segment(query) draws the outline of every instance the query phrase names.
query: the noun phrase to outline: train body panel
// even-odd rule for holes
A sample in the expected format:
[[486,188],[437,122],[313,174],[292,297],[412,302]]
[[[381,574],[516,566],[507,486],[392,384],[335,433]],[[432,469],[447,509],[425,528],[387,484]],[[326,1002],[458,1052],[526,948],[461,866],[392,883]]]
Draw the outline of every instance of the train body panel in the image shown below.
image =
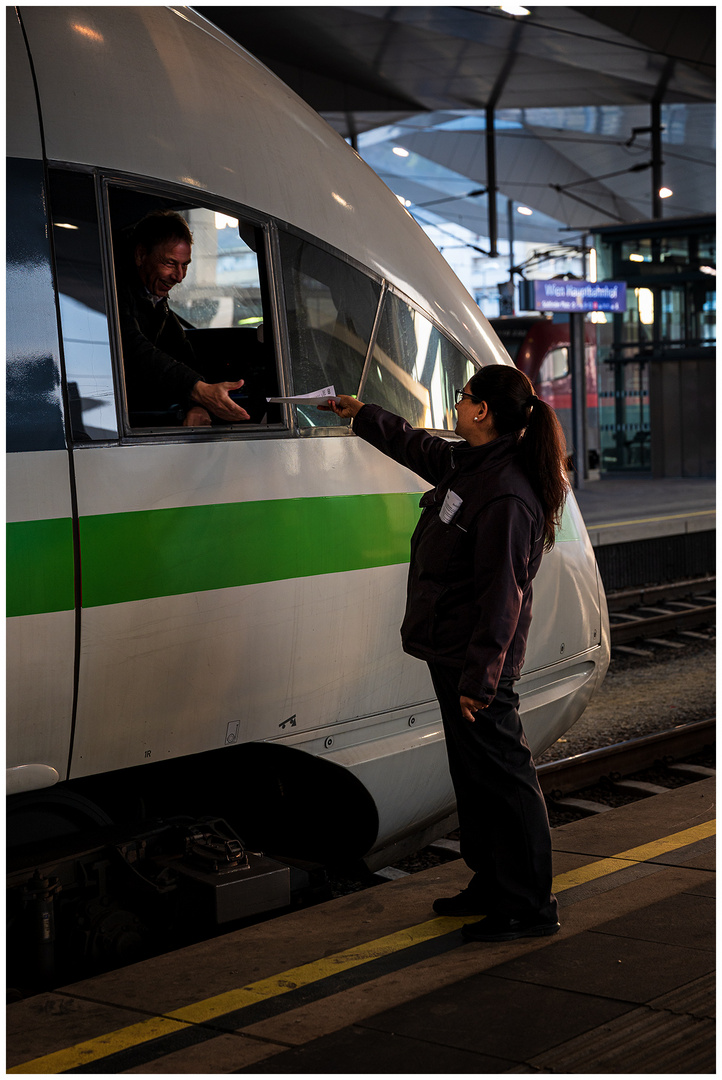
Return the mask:
[[[242,808],[240,828],[265,846],[303,857],[353,854],[371,859],[447,817],[454,810],[440,718],[426,666],[401,652],[400,638],[410,537],[426,484],[314,409],[262,406],[250,425],[197,431],[135,423],[127,410],[113,268],[117,231],[156,204],[190,209],[198,250],[204,233],[215,243],[214,214],[235,222],[233,258],[258,265],[252,340],[225,285],[218,286],[213,319],[229,312],[228,331],[261,353],[275,393],[318,390],[335,379],[337,392],[359,392],[453,438],[453,393],[478,363],[511,362],[483,316],[426,237],[356,154],[264,67],[189,10],[156,8],[20,8],[37,77],[45,141],[45,175],[22,125],[32,110],[26,78],[10,111],[11,190],[23,229],[9,239],[9,581],[7,762],[13,792],[96,779],[120,792],[140,784],[149,792],[167,766],[174,792],[206,788]],[[591,546],[571,496],[558,542],[538,574],[527,660],[519,687],[525,726],[534,753],[543,750],[574,722],[605,673],[609,655],[606,611]],[[187,311],[209,306],[202,252]],[[11,72],[24,70],[16,15],[10,14]],[[262,830],[275,798],[271,837]]]
[[145,177],[155,177],[244,203],[292,224],[329,243],[395,284],[445,325],[479,362],[509,362],[475,303],[458,285],[447,264],[404,210],[408,223],[401,245],[388,242],[400,230],[398,199],[332,128],[252,56],[190,10],[149,7],[118,9],[61,7],[51,14],[47,8],[21,9],[35,63],[49,159],[95,165]]

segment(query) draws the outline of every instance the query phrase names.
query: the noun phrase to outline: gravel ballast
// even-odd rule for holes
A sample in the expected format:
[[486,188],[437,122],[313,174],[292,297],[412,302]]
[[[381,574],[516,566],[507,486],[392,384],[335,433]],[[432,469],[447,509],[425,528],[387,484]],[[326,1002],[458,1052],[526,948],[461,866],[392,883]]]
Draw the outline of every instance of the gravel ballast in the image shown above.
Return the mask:
[[604,681],[582,716],[566,734],[535,760],[538,765],[634,738],[667,730],[682,724],[715,718],[715,642],[711,640],[679,649],[658,648],[650,659],[614,657]]

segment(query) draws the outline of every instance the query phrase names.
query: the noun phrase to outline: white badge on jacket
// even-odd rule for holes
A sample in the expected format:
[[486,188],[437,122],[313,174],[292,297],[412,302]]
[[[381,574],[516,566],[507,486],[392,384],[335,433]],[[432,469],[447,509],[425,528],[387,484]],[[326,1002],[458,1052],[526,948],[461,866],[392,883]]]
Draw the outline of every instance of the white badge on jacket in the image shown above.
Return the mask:
[[447,492],[439,515],[442,522],[450,524],[462,505],[463,501],[459,496],[449,489]]

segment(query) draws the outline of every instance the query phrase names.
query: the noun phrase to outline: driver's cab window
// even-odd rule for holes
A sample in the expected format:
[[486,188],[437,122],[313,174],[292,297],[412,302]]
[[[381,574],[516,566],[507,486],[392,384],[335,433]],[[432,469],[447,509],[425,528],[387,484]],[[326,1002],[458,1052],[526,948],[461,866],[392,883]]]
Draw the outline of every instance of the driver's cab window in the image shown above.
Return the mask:
[[134,431],[189,427],[231,427],[239,431],[251,426],[281,423],[280,409],[265,399],[279,394],[269,308],[263,229],[257,225],[212,208],[147,195],[125,188],[110,190],[119,323],[129,427]]
[[549,383],[565,377],[569,374],[569,351],[568,347],[564,346],[551,349],[545,356],[540,368],[538,379],[541,383]]

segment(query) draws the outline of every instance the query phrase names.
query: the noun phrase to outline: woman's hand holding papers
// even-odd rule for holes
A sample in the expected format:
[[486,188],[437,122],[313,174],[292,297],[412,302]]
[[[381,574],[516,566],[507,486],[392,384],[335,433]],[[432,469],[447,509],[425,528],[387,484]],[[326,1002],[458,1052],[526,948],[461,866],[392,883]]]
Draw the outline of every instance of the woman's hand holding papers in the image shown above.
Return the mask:
[[341,418],[353,419],[363,406],[363,403],[353,396],[347,395],[337,395],[335,399],[329,398],[326,404],[317,406],[321,411],[331,411]]

